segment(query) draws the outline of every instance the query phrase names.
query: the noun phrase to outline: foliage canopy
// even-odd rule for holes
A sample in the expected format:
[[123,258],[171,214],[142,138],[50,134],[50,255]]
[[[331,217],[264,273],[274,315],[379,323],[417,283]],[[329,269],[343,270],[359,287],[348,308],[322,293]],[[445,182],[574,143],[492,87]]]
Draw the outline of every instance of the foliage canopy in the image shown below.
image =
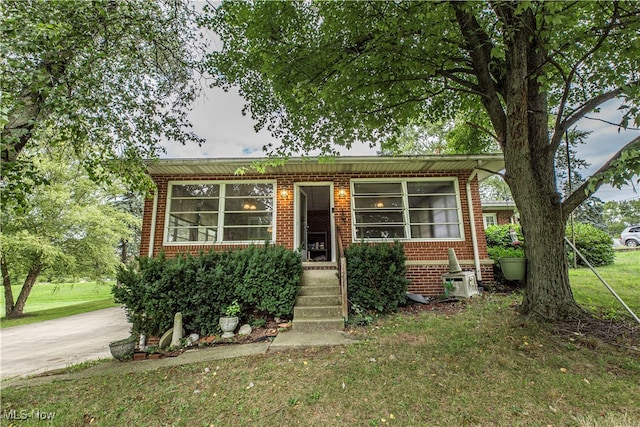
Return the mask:
[[[3,206],[0,255],[7,317],[20,316],[31,290],[39,276],[45,272],[54,277],[89,277],[97,279],[113,276],[119,263],[116,248],[120,241],[129,239],[139,219],[115,206],[113,202],[113,195],[121,192],[122,188],[114,184],[107,189],[101,188],[88,178],[76,162],[68,163],[64,153],[59,156],[40,156],[34,165],[50,184],[46,186],[38,186],[25,199],[23,209],[13,206]],[[21,292],[15,301],[10,287],[22,280]]]
[[640,67],[640,4],[632,1],[600,2],[455,2],[351,2],[293,2],[235,1],[208,8],[202,22],[219,35],[223,46],[208,56],[208,68],[222,88],[237,86],[247,101],[246,108],[257,122],[256,128],[266,127],[285,144],[270,148],[277,154],[316,150],[332,154],[336,145],[349,147],[358,140],[393,148],[402,129],[412,124],[452,119],[461,111],[472,111],[474,126],[496,139],[505,157],[505,178],[520,213],[528,244],[526,249],[529,265],[522,312],[536,318],[555,320],[580,314],[569,285],[563,238],[567,216],[605,181],[619,187],[640,172],[640,136],[632,137],[624,147],[609,158],[596,173],[563,199],[556,186],[555,157],[565,135],[579,120],[608,101],[616,99],[620,106],[620,128],[640,125],[640,88],[638,71]]
[[68,143],[73,146],[76,156],[94,181],[106,182],[114,176],[124,177],[133,188],[148,188],[149,181],[144,174],[142,159],[156,157],[163,150],[159,143],[164,140],[184,143],[202,141],[188,130],[187,112],[190,104],[200,90],[193,77],[200,47],[196,43],[198,32],[191,7],[187,1],[160,0],[151,2],[142,0],[119,2],[104,0],[90,1],[68,1],[8,0],[0,3],[0,27],[2,32],[1,93],[0,126],[2,130],[0,152],[3,186],[3,204],[24,199],[34,185],[46,181],[33,166],[33,154],[36,148]]

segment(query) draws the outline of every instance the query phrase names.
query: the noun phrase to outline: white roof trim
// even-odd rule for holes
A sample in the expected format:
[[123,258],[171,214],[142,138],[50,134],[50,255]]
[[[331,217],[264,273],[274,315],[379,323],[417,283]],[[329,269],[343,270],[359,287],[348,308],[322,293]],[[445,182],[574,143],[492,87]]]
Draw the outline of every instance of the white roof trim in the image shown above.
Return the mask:
[[[415,156],[398,156],[394,157],[380,156],[337,157],[331,158],[303,157],[290,158],[281,166],[267,166],[265,174],[321,173],[325,174],[338,173],[404,173],[449,170],[471,170],[475,168],[480,168],[478,175],[481,180],[504,169],[504,158],[502,154],[483,154],[481,155],[437,155]],[[186,175],[234,175],[238,169],[245,168],[245,175],[263,175],[251,167],[254,163],[269,160],[265,158],[200,158],[198,159],[160,159],[147,161],[147,170],[150,175]]]

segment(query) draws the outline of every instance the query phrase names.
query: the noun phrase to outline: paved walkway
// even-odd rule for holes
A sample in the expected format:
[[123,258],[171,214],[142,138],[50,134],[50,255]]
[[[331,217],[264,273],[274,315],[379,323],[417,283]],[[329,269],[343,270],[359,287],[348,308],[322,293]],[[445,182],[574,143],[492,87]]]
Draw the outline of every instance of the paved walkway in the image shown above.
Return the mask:
[[112,357],[108,345],[112,341],[128,337],[131,328],[121,307],[114,307],[106,309],[25,325],[0,329],[0,378],[5,379],[10,377],[32,375],[65,367],[86,361]]
[[[115,372],[122,373],[154,370],[163,367],[181,365],[237,357],[241,357],[308,347],[346,345],[358,341],[342,331],[303,333],[291,331],[279,333],[273,342],[268,341],[241,345],[226,345],[194,350],[189,350],[177,357],[152,360],[121,362],[112,359],[108,346],[109,342],[126,337],[129,333],[130,327],[121,308],[117,307],[43,322],[8,328],[0,330],[1,348],[1,388],[31,386],[57,381],[103,375]],[[75,373],[33,377],[25,377],[63,368],[86,361],[106,358],[111,360]]]

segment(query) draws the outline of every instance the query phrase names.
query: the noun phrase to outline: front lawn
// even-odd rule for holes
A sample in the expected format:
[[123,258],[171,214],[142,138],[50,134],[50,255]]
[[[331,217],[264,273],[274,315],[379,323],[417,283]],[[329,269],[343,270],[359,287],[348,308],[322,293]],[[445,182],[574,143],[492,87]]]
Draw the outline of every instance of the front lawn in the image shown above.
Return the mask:
[[[569,269],[570,280],[576,301],[582,306],[598,314],[603,317],[614,318],[622,316],[631,319],[630,315],[621,305],[590,269],[586,268]],[[640,316],[640,250],[633,251],[616,251],[616,257],[614,265],[595,268],[606,281],[609,285],[634,312],[638,316]]]
[[352,346],[291,351],[159,369],[142,373],[112,374],[2,391],[2,412],[36,409],[55,413],[54,425],[90,425],[261,426],[338,425],[361,426],[450,426],[454,425],[511,426],[635,426],[640,424],[640,408],[636,401],[640,393],[637,333],[627,341],[611,345],[593,338],[548,325],[526,323],[513,311],[521,296],[486,295],[466,303],[458,303],[443,311],[407,310],[380,320],[376,324],[353,331],[364,340]]
[[[101,283],[93,282],[61,283],[52,283],[42,282],[35,285],[26,303],[24,312],[26,316],[16,319],[5,319],[5,304],[4,293],[0,297],[0,314],[3,318],[0,326],[2,328],[43,321],[115,306],[111,292],[112,282]],[[14,300],[18,298],[21,286],[12,286]]]

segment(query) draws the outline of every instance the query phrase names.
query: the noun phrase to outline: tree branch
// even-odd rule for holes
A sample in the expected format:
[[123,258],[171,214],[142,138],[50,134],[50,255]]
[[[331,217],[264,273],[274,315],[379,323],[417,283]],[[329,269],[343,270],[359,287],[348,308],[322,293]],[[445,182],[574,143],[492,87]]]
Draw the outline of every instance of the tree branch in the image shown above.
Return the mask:
[[[551,140],[551,149],[555,152],[561,142],[564,134],[570,127],[585,116],[589,112],[593,110],[600,105],[619,96],[622,92],[622,88],[616,88],[616,89],[606,92],[588,100],[580,106],[567,117],[559,123],[557,123]],[[631,84],[639,84],[635,82]],[[557,117],[561,117],[559,113]]]
[[[554,128],[554,136],[551,145],[554,152],[560,142],[562,135],[571,125],[562,120],[566,103],[569,96],[574,77],[582,64],[604,45],[605,40],[609,37],[610,33],[614,27],[619,15],[617,3],[614,3],[614,10],[607,26],[596,42],[582,57],[577,60],[564,80],[565,82],[562,98],[559,104],[559,110],[557,114],[556,124]],[[556,135],[559,135],[557,141],[554,140]]]
[[[594,117],[584,116],[584,119],[596,121],[598,121],[609,125],[616,126],[620,127],[620,124],[609,121],[599,118]],[[632,130],[636,131],[640,130],[640,128],[634,127],[626,127],[625,130]]]
[[465,122],[468,126],[473,127],[487,134],[496,140],[498,140],[497,136],[495,133],[488,129],[475,123],[471,122]]
[[[587,180],[579,187],[566,199],[562,203],[562,212],[568,214],[578,207],[582,202],[595,193],[604,182],[606,178],[605,173],[611,168],[615,161],[619,159],[624,151],[636,144],[640,144],[640,136],[638,136],[624,146],[616,153],[592,175],[592,178]],[[593,185],[595,181],[595,186],[592,191],[589,185]]]
[[481,100],[486,109],[496,133],[498,141],[502,148],[506,138],[506,115],[498,97],[501,89],[497,87],[492,77],[490,70],[491,55],[492,45],[489,38],[475,18],[465,11],[463,3],[452,2],[452,6],[455,12],[457,22],[463,37],[467,44],[466,48],[470,55],[473,69],[478,79],[478,86],[484,91]]

